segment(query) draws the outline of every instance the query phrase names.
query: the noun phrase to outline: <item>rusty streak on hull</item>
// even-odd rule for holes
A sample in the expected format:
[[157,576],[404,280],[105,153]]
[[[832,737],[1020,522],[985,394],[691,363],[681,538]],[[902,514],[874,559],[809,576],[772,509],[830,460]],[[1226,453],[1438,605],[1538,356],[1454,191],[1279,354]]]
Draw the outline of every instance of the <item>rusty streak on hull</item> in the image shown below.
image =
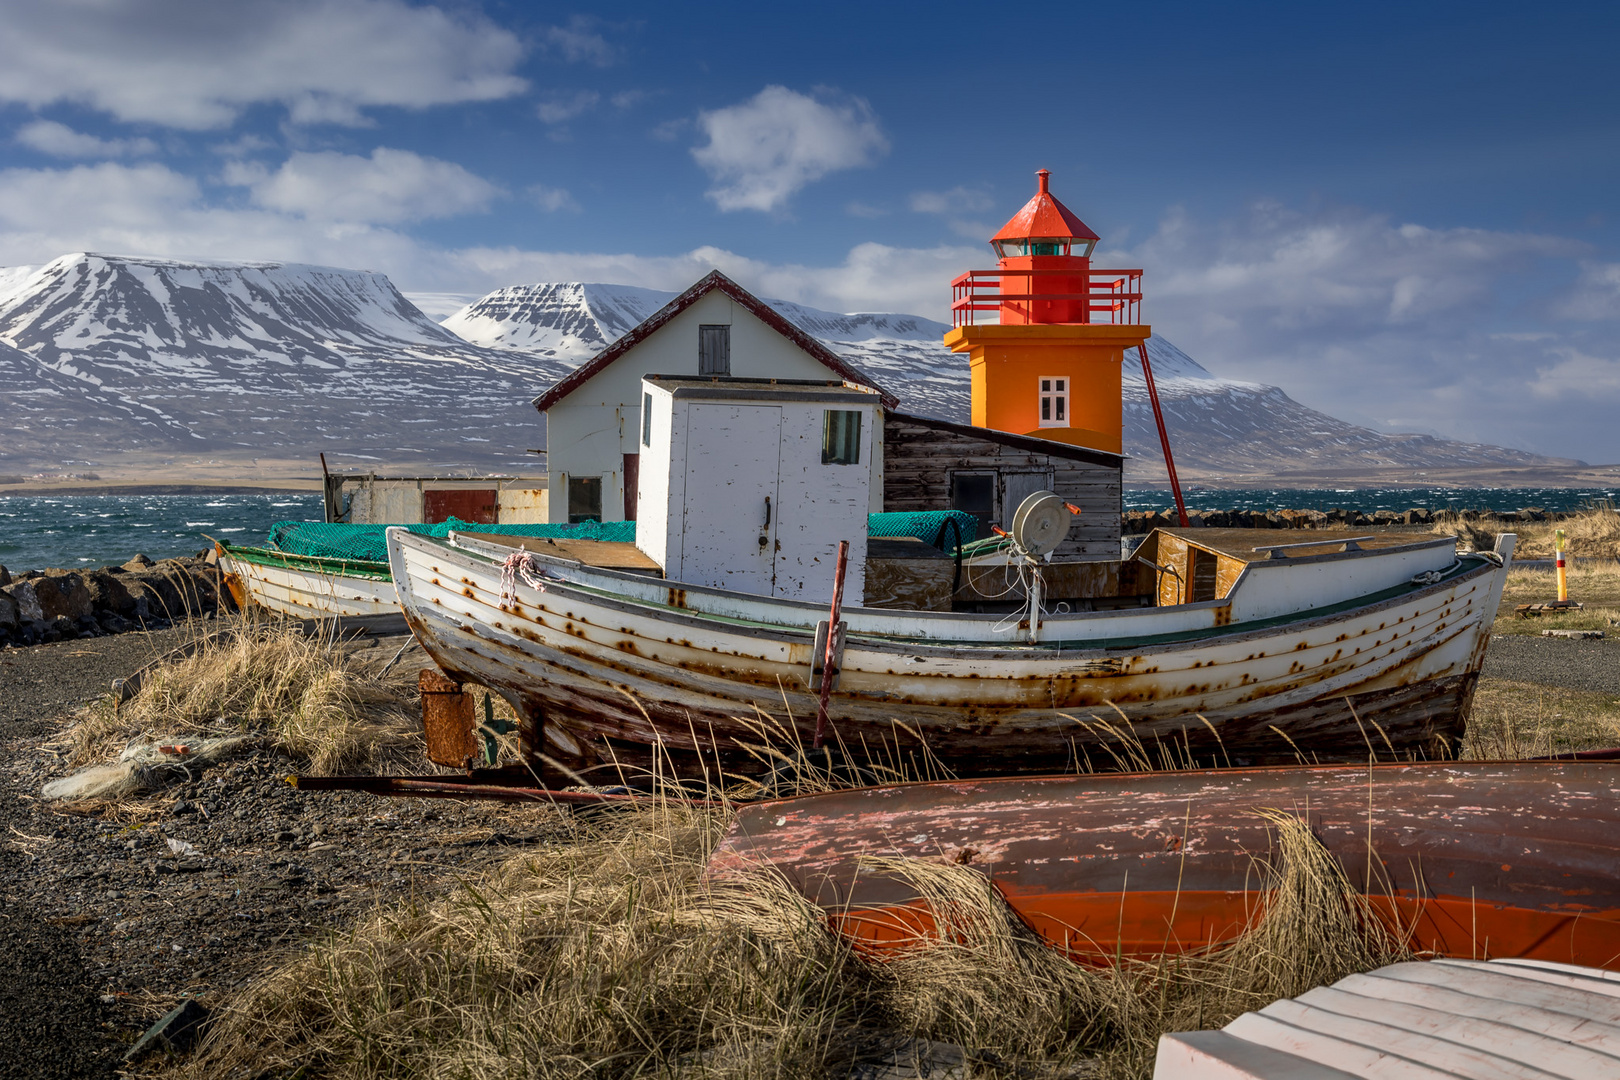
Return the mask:
[[871,943],[902,942],[927,924],[914,891],[903,879],[861,860],[911,858],[964,864],[987,875],[1018,914],[1050,944],[1081,959],[1178,953],[1232,940],[1257,911],[1274,836],[1256,809],[1278,809],[1304,820],[1380,915],[1416,951],[1463,958],[1525,957],[1620,970],[1620,770],[1615,763],[1545,761],[1292,767],[907,784],[802,797],[744,807],[708,865],[718,878],[762,866],[774,867],[857,938]]
[[[1428,586],[1393,590],[1365,603],[1254,625],[1207,626],[1211,612],[1147,610],[1139,617],[1069,620],[1070,632],[1125,632],[1139,619],[1185,619],[1189,632],[1130,644],[915,640],[860,631],[884,618],[904,628],[906,613],[854,611],[832,708],[834,737],[857,756],[921,771],[919,739],[958,776],[1112,767],[1124,728],[1155,762],[1243,765],[1449,754],[1462,734],[1505,570],[1481,559]],[[390,537],[395,585],[412,629],[444,671],[502,692],[526,720],[525,745],[574,769],[649,768],[656,746],[680,774],[755,764],[737,745],[758,742],[761,711],[807,746],[817,702],[808,687],[813,628],[707,615],[670,602],[637,599],[628,591],[652,587],[559,562],[543,590],[518,584],[515,596],[503,596],[498,561],[399,531]],[[769,598],[738,597],[737,604],[769,605]],[[982,620],[987,637],[996,616],[962,617]]]

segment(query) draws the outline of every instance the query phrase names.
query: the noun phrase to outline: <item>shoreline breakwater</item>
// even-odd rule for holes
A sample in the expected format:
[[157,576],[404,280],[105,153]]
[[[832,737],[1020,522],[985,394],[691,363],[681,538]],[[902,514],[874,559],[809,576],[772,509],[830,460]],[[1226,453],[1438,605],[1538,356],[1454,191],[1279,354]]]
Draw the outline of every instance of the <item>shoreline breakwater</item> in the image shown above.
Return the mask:
[[[1588,511],[1551,511],[1540,508],[1528,508],[1515,511],[1410,509],[1403,512],[1380,510],[1369,514],[1350,509],[1337,508],[1329,510],[1301,509],[1188,511],[1189,527],[1261,529],[1301,529],[1412,526],[1430,527],[1452,523],[1500,524],[1557,522],[1580,517]],[[1128,511],[1122,515],[1122,532],[1128,535],[1145,534],[1156,528],[1179,528],[1176,510],[1171,507],[1162,510]]]
[[25,647],[48,642],[104,636],[134,630],[160,630],[188,618],[209,618],[234,608],[209,551],[193,556],[155,561],[139,553],[124,564],[93,569],[50,568],[13,574],[0,565],[0,645]]

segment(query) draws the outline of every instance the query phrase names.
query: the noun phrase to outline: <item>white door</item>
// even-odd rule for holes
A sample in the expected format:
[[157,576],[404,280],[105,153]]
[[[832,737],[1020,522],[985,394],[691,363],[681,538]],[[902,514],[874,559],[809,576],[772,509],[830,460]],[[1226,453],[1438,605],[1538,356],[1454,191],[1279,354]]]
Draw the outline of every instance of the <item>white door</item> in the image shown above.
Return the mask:
[[782,415],[781,407],[693,403],[687,417],[686,488],[682,534],[682,579],[689,583],[766,595],[773,591]]

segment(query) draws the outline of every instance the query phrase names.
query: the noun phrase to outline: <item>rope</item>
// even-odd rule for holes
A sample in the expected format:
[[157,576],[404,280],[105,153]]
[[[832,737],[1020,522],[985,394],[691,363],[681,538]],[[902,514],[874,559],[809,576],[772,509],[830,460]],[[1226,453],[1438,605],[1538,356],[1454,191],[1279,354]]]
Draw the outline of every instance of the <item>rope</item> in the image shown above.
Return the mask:
[[544,569],[527,550],[520,549],[510,554],[504,562],[502,570],[500,604],[504,605],[509,601],[515,603],[517,599],[517,579],[521,576],[524,583],[537,592],[543,593],[547,590],[541,579],[546,576]]
[[[1454,559],[1453,563],[1443,570],[1426,571],[1413,576],[1410,580],[1411,584],[1421,586],[1433,585],[1441,581],[1462,563],[1459,559]],[[1499,555],[1496,560],[1496,565],[1502,565]]]

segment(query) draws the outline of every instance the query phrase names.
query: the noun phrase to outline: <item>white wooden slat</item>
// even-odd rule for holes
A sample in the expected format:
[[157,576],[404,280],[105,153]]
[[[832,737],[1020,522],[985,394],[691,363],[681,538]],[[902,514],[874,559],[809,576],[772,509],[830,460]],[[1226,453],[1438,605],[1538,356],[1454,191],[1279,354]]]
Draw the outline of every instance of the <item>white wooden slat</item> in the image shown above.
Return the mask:
[[1385,1049],[1403,1058],[1474,1080],[1565,1080],[1567,1074],[1542,1069],[1530,1063],[1504,1057],[1465,1038],[1452,1039],[1410,1029],[1405,1026],[1344,1015],[1285,999],[1261,1010],[1261,1014],[1313,1032],[1332,1036],[1373,1048]]
[[[1521,1024],[1455,1013],[1434,1006],[1384,1000],[1346,991],[1337,985],[1311,990],[1290,1002],[1281,1002],[1262,1012],[1301,1006],[1466,1045],[1478,1051],[1552,1071],[1557,1076],[1620,1074],[1620,1059],[1603,1051],[1601,1036],[1598,1045],[1578,1045],[1562,1037],[1552,1036],[1536,1030],[1533,1021]],[[1536,1010],[1518,1006],[1519,1016],[1535,1016]],[[1565,1017],[1567,1024],[1577,1027],[1585,1022]],[[1611,1040],[1608,1045],[1612,1048],[1620,1045]]]
[[1432,984],[1368,975],[1353,975],[1335,984],[1335,988],[1370,997],[1441,1009],[1453,1013],[1519,1025],[1532,1024],[1531,1030],[1574,1038],[1578,1028],[1581,1033],[1577,1041],[1620,1038],[1620,1013],[1609,999],[1559,987],[1528,985],[1510,995],[1486,993],[1483,987],[1471,987],[1467,992]]
[[1525,979],[1582,990],[1587,992],[1620,998],[1620,982],[1602,979],[1579,973],[1582,969],[1560,970],[1540,966],[1488,964],[1484,962],[1440,959],[1433,963],[1450,966],[1466,966],[1473,969],[1504,977]]
[[[1251,1042],[1298,1056],[1317,1063],[1347,1070],[1358,1076],[1378,1080],[1450,1080],[1466,1075],[1403,1057],[1392,1049],[1367,1046],[1361,1042],[1298,1027],[1276,1018],[1256,1013],[1248,1013],[1239,1017],[1224,1029],[1228,1033]],[[1266,1075],[1268,1080],[1285,1080],[1287,1073]]]
[[1224,1031],[1198,1031],[1163,1036],[1158,1046],[1153,1080],[1250,1080],[1254,1077],[1286,1077],[1290,1080],[1354,1080],[1358,1075],[1236,1037]]
[[[1343,980],[1239,1017],[1219,1032],[1172,1033],[1162,1036],[1155,1080],[1290,1080],[1317,1074],[1303,1071],[1296,1059],[1375,1080],[1451,1078],[1458,1080],[1601,1080],[1620,1077],[1620,979],[1612,972],[1540,961],[1436,961],[1401,963]],[[1240,1043],[1250,1043],[1273,1054],[1246,1053]]]

